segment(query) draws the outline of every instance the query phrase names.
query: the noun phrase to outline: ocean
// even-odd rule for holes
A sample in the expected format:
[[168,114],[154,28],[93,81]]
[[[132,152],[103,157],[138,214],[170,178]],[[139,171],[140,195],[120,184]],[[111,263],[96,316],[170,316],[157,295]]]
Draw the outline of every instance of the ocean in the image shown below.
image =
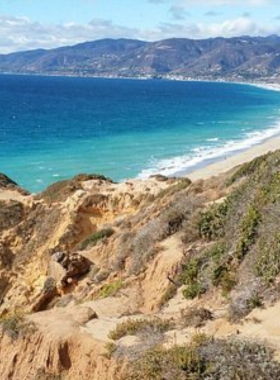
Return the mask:
[[5,173],[22,186],[32,192],[40,191],[53,182],[69,178],[79,173],[98,173],[106,175],[116,181],[120,181],[130,178],[146,178],[152,174],[159,173],[170,176],[191,172],[197,168],[244,150],[280,133],[280,92],[243,84],[154,80],[135,80],[3,75],[0,79],[0,172]]

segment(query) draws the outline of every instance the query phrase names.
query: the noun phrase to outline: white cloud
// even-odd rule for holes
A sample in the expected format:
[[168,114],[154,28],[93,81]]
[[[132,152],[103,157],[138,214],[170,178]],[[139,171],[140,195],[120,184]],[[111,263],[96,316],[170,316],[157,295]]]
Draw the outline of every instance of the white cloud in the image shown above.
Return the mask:
[[201,32],[213,37],[219,36],[230,37],[246,35],[255,36],[265,36],[273,34],[279,34],[280,30],[279,26],[260,25],[255,22],[247,16],[240,17],[236,19],[228,20],[220,24],[200,25]]
[[201,25],[201,30],[205,32],[209,33],[210,36],[216,36],[221,35],[227,37],[231,37],[237,35],[256,35],[263,34],[263,31],[253,21],[246,17],[239,17],[241,18],[226,21],[220,24],[211,24],[207,27]]
[[[280,26],[264,26],[256,23],[248,17],[240,17],[238,18],[225,21],[222,23],[184,23],[186,24],[169,23],[161,24],[155,31],[150,31],[148,36],[155,40],[163,38],[178,37],[183,37],[187,38],[200,39],[212,37],[232,37],[248,35],[255,36],[266,36],[272,34],[280,34]],[[141,35],[145,38],[145,33]]]
[[85,24],[68,23],[62,24],[44,24],[32,21],[27,18],[19,17],[14,17],[0,16],[0,53],[8,53],[14,51],[42,48],[52,48],[67,45],[71,45],[86,41],[110,37],[115,38],[126,37],[137,38],[139,35],[139,30],[113,24],[111,21],[97,19]]
[[171,37],[204,38],[221,36],[228,37],[244,35],[259,35],[280,34],[280,24],[276,20],[274,25],[260,25],[256,23],[250,17],[243,17],[228,20],[222,23],[209,22],[205,23],[197,23],[184,20],[168,23],[163,23],[152,29],[144,29],[130,28],[123,26],[117,25],[110,21],[106,20],[96,19],[86,24],[69,23],[61,24],[45,24],[34,22],[25,17],[18,18],[14,17],[0,16],[0,53],[8,53],[13,51],[26,50],[40,48],[51,48],[68,45],[73,45],[77,43],[104,38],[134,38],[152,41]]

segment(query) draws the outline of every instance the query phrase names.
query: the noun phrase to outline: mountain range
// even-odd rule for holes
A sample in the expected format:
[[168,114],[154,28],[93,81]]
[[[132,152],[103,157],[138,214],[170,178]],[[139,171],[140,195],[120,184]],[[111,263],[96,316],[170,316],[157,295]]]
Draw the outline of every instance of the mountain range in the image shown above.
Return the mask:
[[41,49],[4,55],[0,55],[0,73],[16,73],[33,74],[114,77],[138,77],[180,79],[221,79],[244,80],[280,80],[280,36],[273,35],[266,37],[257,37],[215,38],[200,40],[193,40],[185,38],[173,38],[154,42],[150,42],[128,39],[105,39],[64,47],[48,50]]

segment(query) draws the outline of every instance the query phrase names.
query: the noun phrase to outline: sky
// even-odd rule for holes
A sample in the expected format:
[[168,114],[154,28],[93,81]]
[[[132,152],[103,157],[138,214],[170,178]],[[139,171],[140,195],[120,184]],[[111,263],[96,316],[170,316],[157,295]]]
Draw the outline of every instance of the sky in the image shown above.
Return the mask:
[[264,36],[272,34],[280,34],[280,0],[47,0],[0,0],[0,54],[42,48],[52,48],[105,38],[131,38],[152,41],[175,37],[180,37],[198,39],[221,36],[228,37],[245,35],[258,36]]

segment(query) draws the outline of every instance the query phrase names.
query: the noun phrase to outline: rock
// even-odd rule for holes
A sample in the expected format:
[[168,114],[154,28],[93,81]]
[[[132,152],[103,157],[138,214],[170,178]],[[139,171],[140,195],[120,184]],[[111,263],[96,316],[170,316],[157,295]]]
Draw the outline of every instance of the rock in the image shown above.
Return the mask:
[[0,173],[0,189],[8,190],[12,190],[24,196],[29,195],[30,195],[30,193],[24,189],[18,186],[18,184],[11,179],[9,177],[2,173]]
[[98,317],[95,311],[94,311],[89,307],[82,307],[75,313],[74,317],[75,321],[81,324],[84,324],[88,322],[93,319],[97,319]]
[[52,261],[49,264],[49,270],[48,272],[49,276],[50,276],[55,279],[56,283],[57,283],[65,276],[66,272],[66,271],[58,262]]
[[51,256],[52,260],[59,263],[64,259],[66,254],[63,252],[57,252],[55,253]]
[[4,201],[0,200],[0,232],[14,227],[18,225],[23,221],[25,212],[24,207],[24,205],[20,202],[14,200],[10,200]]
[[157,181],[164,182],[168,181],[169,178],[163,175],[159,174],[154,174],[156,175],[151,175],[149,178],[155,179]]
[[44,285],[42,292],[39,295],[33,304],[31,308],[32,313],[33,312],[37,312],[45,310],[50,302],[57,296],[58,296],[58,291],[54,279],[50,277],[48,277],[45,282]]
[[44,191],[36,196],[36,199],[43,199],[50,204],[58,202],[65,202],[69,196],[71,196],[78,191],[83,190],[83,183],[87,181],[93,181],[91,180],[100,181],[104,181],[108,183],[108,184],[113,183],[112,180],[101,175],[94,175],[80,174],[69,180],[64,180],[56,182],[47,187]]
[[18,186],[17,183],[10,179],[9,177],[2,173],[0,173],[0,187],[3,188],[7,188],[16,187]]
[[57,308],[64,308],[69,305],[75,306],[77,299],[73,294],[67,294],[62,296],[61,297],[61,298],[56,301],[55,306]]
[[8,245],[3,242],[0,242],[0,268],[4,268],[9,269],[11,268],[15,257],[14,253],[12,252]]
[[56,283],[57,283],[65,276],[66,272],[66,270],[60,263],[64,258],[65,257],[65,253],[61,252],[55,252],[51,257],[52,260],[50,261],[49,266],[49,276],[55,279]]
[[51,256],[52,260],[50,264],[50,274],[55,278],[57,282],[59,282],[63,285],[65,285],[72,280],[73,277],[78,277],[88,273],[92,264],[88,259],[78,253],[56,252]]

